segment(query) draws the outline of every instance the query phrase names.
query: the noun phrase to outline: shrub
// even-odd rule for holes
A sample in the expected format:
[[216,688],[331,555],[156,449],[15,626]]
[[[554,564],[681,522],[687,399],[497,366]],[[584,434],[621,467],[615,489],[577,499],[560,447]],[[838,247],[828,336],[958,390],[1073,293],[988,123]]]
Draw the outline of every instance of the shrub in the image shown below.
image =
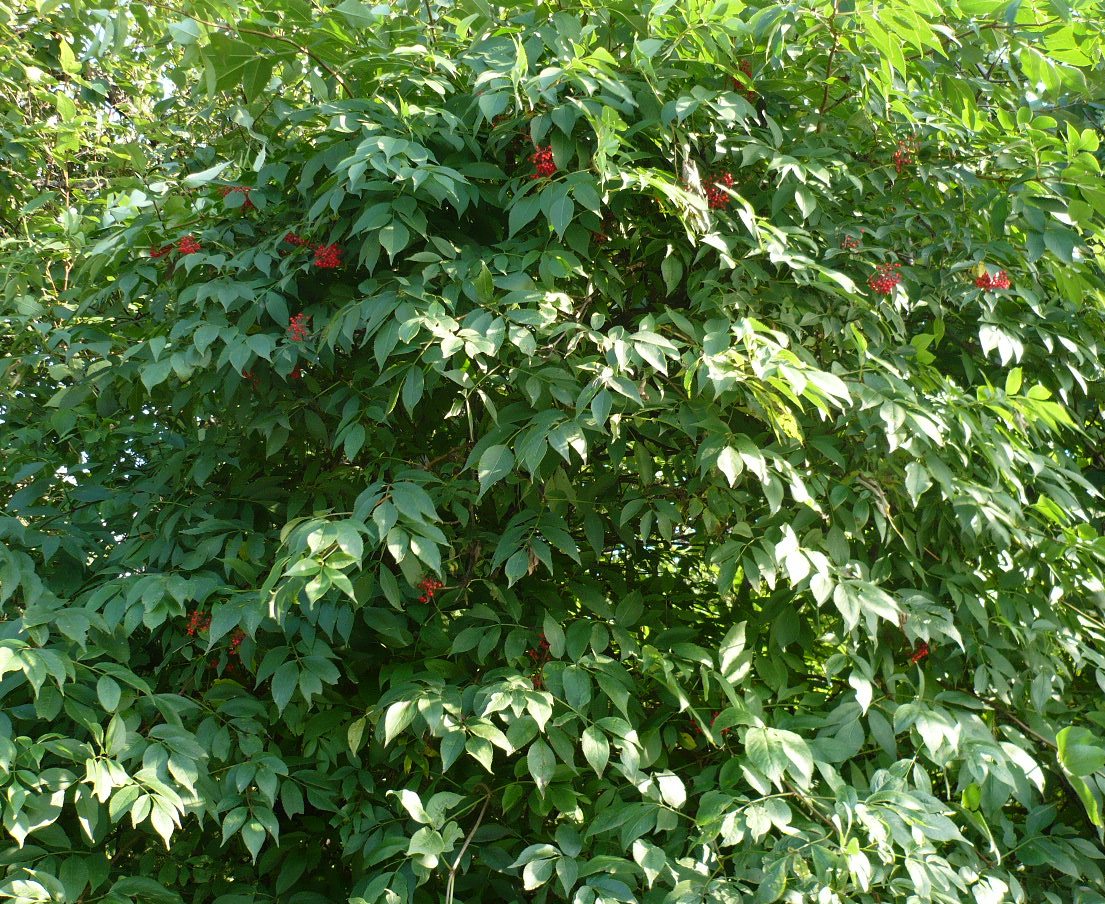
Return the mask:
[[228,7],[190,3],[176,22],[159,5],[55,6],[5,14],[3,226],[0,573],[0,804],[9,837],[0,895],[14,901],[373,902],[1103,901],[1100,795],[1105,787],[1102,509],[1102,193],[1098,128],[1102,41],[1092,6],[1028,3],[504,6],[435,3],[312,8],[284,1]]

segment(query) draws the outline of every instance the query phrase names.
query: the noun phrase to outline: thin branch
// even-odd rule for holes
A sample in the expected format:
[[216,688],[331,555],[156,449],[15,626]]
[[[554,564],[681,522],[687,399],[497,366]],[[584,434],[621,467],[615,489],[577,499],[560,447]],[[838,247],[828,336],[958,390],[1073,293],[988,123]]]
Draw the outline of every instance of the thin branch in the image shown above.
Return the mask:
[[307,47],[292,39],[285,36],[243,26],[239,24],[232,25],[213,22],[199,18],[192,14],[185,14],[171,7],[151,1],[149,5],[157,7],[181,16],[186,16],[207,27],[257,36],[274,40],[280,41],[298,50],[323,69],[332,77],[343,90],[347,97],[353,97],[353,93],[346,82],[339,73]]
[[474,836],[481,824],[491,799],[492,793],[491,789],[483,786],[487,792],[482,806],[475,822],[468,834],[449,872],[447,887],[445,898],[445,904],[453,904],[455,878],[462,859]]
[[798,802],[808,813],[819,821],[829,829],[831,834],[839,831],[832,821],[822,813],[818,807],[814,804],[812,798],[798,790],[791,782],[784,780],[783,785],[796,799]]
[[[990,22],[978,24],[977,29],[967,29],[954,35],[954,44],[959,45],[964,38],[970,37],[984,30],[1001,31],[1012,31],[1016,29],[1027,31],[1049,27],[1062,22],[1062,18],[1058,16],[1040,22],[1030,23],[1011,23]],[[927,52],[923,51],[904,58],[905,63],[915,62],[927,57]]]
[[825,109],[824,113],[830,112],[854,94],[854,92],[846,89],[843,94],[839,98],[834,101]]
[[1002,714],[1008,719],[1016,724],[1029,734],[1038,740],[1054,749],[1058,749],[1055,742],[1040,734],[1027,725],[1014,715],[1006,710],[1002,710]]
[[818,112],[817,131],[821,131],[824,121],[824,116],[828,108],[831,75],[836,54],[839,48],[839,34],[836,27],[836,19],[839,13],[840,0],[834,0],[834,3],[828,26],[833,39],[833,43],[828,56],[822,100]]

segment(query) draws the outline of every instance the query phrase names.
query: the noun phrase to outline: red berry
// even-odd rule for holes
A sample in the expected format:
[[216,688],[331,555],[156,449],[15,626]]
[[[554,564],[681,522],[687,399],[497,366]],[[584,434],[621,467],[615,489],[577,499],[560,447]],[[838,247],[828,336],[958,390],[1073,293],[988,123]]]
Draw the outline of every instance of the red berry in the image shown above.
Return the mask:
[[535,151],[530,157],[531,162],[535,165],[536,172],[531,175],[532,179],[551,176],[557,172],[557,168],[553,156],[553,152],[551,146],[538,146]]
[[930,649],[927,643],[923,642],[918,645],[916,651],[910,656],[910,662],[915,664],[929,655]]
[[722,186],[730,189],[734,183],[734,177],[728,172],[724,172],[704,188],[709,207],[713,209],[725,209],[731,201],[731,196],[723,190]]
[[877,267],[876,272],[869,277],[868,284],[876,293],[883,295],[890,295],[901,280],[899,264],[882,264]]
[[301,341],[309,335],[309,328],[308,324],[310,317],[304,313],[300,313],[295,315],[290,319],[287,330],[289,336],[291,340],[297,342]]
[[151,247],[150,252],[150,257],[156,259],[165,256],[173,250],[174,246],[172,243],[159,248]]
[[322,269],[335,269],[341,265],[341,259],[342,249],[336,244],[322,245],[315,246],[314,265]]
[[195,636],[196,633],[207,630],[210,626],[211,622],[211,617],[205,615],[201,609],[191,611],[188,626],[185,632],[190,636]]
[[201,245],[192,235],[187,235],[179,240],[177,247],[180,253],[184,255],[195,253],[201,250]]
[[900,175],[906,168],[914,163],[917,150],[917,141],[914,137],[909,139],[898,141],[897,149],[893,156],[896,172]]
[[221,196],[225,198],[232,193],[243,193],[245,197],[243,204],[243,209],[247,210],[255,207],[249,195],[251,188],[244,186],[222,186],[220,189]]
[[1007,289],[1011,288],[1011,280],[1006,271],[1002,270],[992,275],[987,271],[976,278],[975,283],[976,287],[984,289]]
[[307,239],[293,232],[288,232],[284,237],[284,241],[295,246],[303,246],[307,244]]
[[741,76],[736,76],[732,78],[732,90],[742,94],[750,103],[755,100],[757,93],[752,86],[752,75],[753,77],[752,65],[749,60],[742,60],[738,66]]
[[[715,711],[712,713],[711,726],[712,728],[721,714],[720,711]],[[731,730],[730,728],[722,728],[720,733],[724,736],[729,734]]]

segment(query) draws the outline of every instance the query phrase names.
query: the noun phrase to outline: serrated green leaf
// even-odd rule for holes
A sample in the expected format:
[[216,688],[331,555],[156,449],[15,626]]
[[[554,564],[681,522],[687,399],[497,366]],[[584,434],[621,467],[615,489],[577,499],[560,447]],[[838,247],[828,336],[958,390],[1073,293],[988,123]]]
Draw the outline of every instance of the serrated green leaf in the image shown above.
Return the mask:
[[512,472],[515,461],[513,452],[504,445],[492,445],[486,449],[480,458],[477,471],[480,484],[480,497],[492,486]]
[[544,794],[553,776],[555,765],[555,757],[551,748],[542,739],[538,738],[532,742],[527,753],[527,765],[529,773],[533,779],[540,793]]

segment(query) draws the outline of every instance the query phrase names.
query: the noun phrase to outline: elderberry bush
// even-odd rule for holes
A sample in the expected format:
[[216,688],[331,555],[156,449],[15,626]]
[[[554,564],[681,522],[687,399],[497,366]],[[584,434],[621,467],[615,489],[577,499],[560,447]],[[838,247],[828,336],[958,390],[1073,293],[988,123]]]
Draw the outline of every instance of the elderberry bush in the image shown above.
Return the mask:
[[1101,904],[1105,775],[1105,485],[1101,3],[998,0],[758,3],[342,3],[46,1],[0,9],[0,641],[0,900],[28,904],[476,904],[480,902],[835,904]]

